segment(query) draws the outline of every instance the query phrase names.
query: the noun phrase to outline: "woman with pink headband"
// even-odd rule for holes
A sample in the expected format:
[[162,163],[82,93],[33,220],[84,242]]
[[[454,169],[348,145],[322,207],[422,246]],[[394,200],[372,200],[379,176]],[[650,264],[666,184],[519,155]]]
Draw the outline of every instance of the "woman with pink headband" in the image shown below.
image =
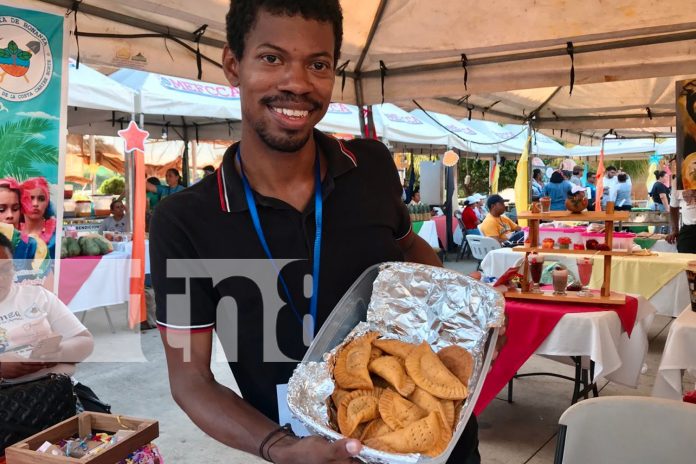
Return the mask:
[[47,244],[49,251],[49,256],[54,259],[55,253],[55,242],[56,220],[50,202],[50,195],[48,183],[44,177],[36,177],[27,179],[20,185],[21,195],[21,202],[23,221],[20,225],[23,240],[29,236],[33,236],[37,237]]

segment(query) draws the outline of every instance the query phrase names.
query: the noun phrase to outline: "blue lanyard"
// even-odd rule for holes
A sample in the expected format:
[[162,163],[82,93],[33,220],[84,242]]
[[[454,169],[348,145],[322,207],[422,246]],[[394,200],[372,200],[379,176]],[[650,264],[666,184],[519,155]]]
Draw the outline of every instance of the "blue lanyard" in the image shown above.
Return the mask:
[[[311,339],[315,333],[317,314],[320,268],[322,229],[323,195],[321,179],[320,158],[317,148],[315,163],[315,235],[313,261],[313,289],[310,304],[310,313],[311,317],[309,333]],[[236,155],[240,165],[241,176],[244,188],[246,200],[257,235],[264,251],[278,275],[279,280],[287,298],[289,304],[300,324],[306,326],[294,303],[286,283],[276,265],[265,237],[261,224],[253,193],[244,171],[241,155],[240,147],[238,146]]]

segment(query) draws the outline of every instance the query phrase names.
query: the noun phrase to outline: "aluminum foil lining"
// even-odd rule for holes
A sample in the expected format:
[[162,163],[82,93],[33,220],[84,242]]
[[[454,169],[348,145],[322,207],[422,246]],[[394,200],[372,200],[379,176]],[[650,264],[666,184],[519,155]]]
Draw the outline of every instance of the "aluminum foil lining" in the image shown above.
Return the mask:
[[[475,360],[475,367],[469,385],[470,395],[461,410],[455,429],[455,439],[460,436],[473,410],[472,392],[479,390],[486,351],[486,341],[489,329],[502,326],[504,318],[504,300],[501,294],[488,286],[451,270],[412,263],[384,263],[374,283],[366,320],[353,328],[344,343],[369,331],[376,331],[386,337],[413,343],[428,342],[435,351],[453,344],[464,347],[471,352]],[[335,356],[343,343],[324,354],[322,362],[301,362],[295,370],[288,384],[288,404],[293,414],[312,432],[331,440],[345,438],[331,428],[327,401],[335,388],[331,373]],[[360,457],[365,462],[391,464],[429,463],[444,463],[447,458],[432,458],[417,454],[394,454],[363,447]],[[336,307],[335,311],[352,309]]]

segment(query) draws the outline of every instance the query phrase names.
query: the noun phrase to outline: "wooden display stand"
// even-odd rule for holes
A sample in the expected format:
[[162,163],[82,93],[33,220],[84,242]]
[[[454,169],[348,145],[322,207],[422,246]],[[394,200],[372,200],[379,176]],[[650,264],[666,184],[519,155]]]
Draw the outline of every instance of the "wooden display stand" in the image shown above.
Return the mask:
[[[503,295],[507,298],[553,301],[562,301],[570,303],[625,304],[625,295],[611,291],[611,268],[612,256],[622,255],[627,256],[626,252],[609,251],[545,249],[539,246],[539,229],[541,221],[590,222],[605,222],[605,242],[611,250],[613,243],[614,222],[627,221],[630,212],[585,212],[577,214],[566,211],[552,211],[547,213],[519,212],[517,218],[529,220],[529,247],[516,247],[512,250],[525,253],[524,266],[521,291],[508,291]],[[551,254],[575,254],[580,255],[595,254],[604,258],[604,266],[603,283],[599,295],[581,297],[571,291],[566,295],[555,295],[549,291],[538,293],[530,293],[529,270],[528,257],[530,253]]]
[[[121,416],[89,412],[84,412],[5,449],[7,464],[113,464],[125,459],[133,452],[156,439],[159,435],[159,427],[157,421]],[[108,448],[101,453],[91,457],[77,458],[62,456],[54,456],[36,451],[46,441],[53,443],[75,436],[85,437],[91,433],[106,432],[112,434],[120,430],[132,430],[134,433]]]

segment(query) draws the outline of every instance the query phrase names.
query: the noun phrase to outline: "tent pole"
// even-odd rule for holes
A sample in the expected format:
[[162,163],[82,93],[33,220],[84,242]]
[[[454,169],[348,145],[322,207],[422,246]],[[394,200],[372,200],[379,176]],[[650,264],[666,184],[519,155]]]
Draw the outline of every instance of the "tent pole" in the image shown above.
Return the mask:
[[367,121],[369,132],[374,139],[378,139],[378,137],[376,133],[376,129],[374,121],[374,114],[372,109],[372,105],[369,105],[368,108]]
[[198,151],[198,144],[196,140],[191,140],[191,153],[192,175],[192,183],[196,183],[198,179],[198,171],[197,173],[198,165],[197,161]]
[[533,171],[532,164],[533,157],[532,154],[532,142],[531,138],[533,133],[532,121],[530,120],[528,121],[527,142],[527,147],[528,157],[527,164],[528,162],[527,173],[527,179],[528,199],[528,203],[531,204],[532,202],[532,185],[531,180]]
[[182,178],[184,186],[189,187],[189,144],[188,127],[184,117],[182,117],[183,127],[182,129],[183,133],[183,137],[184,147],[182,159]]
[[454,243],[452,227],[453,221],[453,204],[452,200],[454,188],[454,167],[445,167],[446,181],[446,197],[445,201],[446,227],[446,239],[447,243],[445,245],[444,256],[447,256],[447,253],[454,251]]
[[356,103],[358,107],[358,113],[360,128],[361,133],[363,138],[367,138],[367,128],[365,123],[364,106],[362,87],[362,81],[359,77],[354,80],[356,99]]
[[96,190],[96,152],[95,143],[96,143],[94,134],[89,136],[90,160],[90,169],[91,191],[93,195]]

